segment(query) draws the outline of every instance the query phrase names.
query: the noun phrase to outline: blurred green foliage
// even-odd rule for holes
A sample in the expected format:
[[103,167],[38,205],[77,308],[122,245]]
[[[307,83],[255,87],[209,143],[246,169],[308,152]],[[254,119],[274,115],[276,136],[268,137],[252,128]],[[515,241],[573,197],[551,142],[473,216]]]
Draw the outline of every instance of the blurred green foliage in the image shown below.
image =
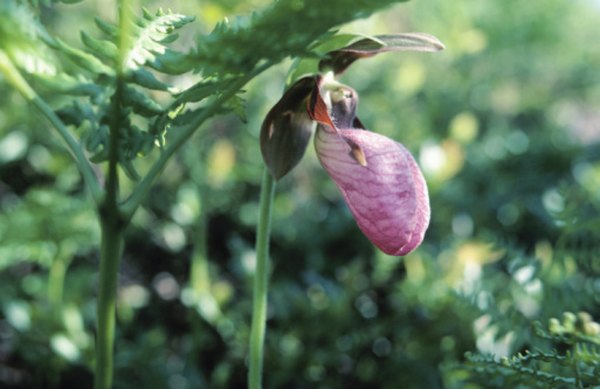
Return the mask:
[[[600,48],[595,38],[600,8],[597,2],[544,0],[533,3],[415,0],[343,28],[347,33],[426,32],[437,35],[448,47],[442,54],[394,53],[358,62],[341,77],[362,95],[358,113],[366,127],[401,141],[416,155],[428,180],[433,219],[422,248],[402,259],[378,253],[359,232],[335,187],[318,164],[311,147],[302,163],[278,184],[273,221],[271,286],[264,383],[269,387],[387,388],[544,387],[547,377],[563,377],[567,386],[591,387],[598,372],[598,353],[585,338],[600,316],[600,74]],[[216,118],[169,165],[133,221],[121,270],[118,310],[119,329],[116,353],[116,387],[229,388],[245,386],[245,359],[251,309],[250,282],[258,191],[262,166],[257,137],[264,114],[280,98],[290,61],[257,78],[245,89],[247,124],[230,115]],[[76,169],[48,125],[0,80],[0,387],[90,387],[97,255],[93,250],[98,232]],[[79,41],[78,30],[94,31],[93,15],[110,18],[102,2],[85,1],[79,4],[42,6],[40,14],[46,28],[70,43]],[[143,2],[150,10],[166,4],[174,11],[197,17],[193,28],[208,32],[223,17],[247,12],[267,2]],[[51,298],[51,269],[59,251],[66,270],[62,298]],[[304,24],[291,15],[270,36],[275,42]],[[243,69],[265,53],[259,49],[254,57],[229,65]],[[230,37],[233,43],[244,44],[243,25]],[[579,312],[572,331],[564,329],[573,317],[564,312]],[[145,156],[137,161],[141,172],[151,164]],[[304,6],[312,2],[290,1],[281,7]],[[43,96],[59,108],[61,96]],[[539,370],[540,377],[527,374],[523,369]]]

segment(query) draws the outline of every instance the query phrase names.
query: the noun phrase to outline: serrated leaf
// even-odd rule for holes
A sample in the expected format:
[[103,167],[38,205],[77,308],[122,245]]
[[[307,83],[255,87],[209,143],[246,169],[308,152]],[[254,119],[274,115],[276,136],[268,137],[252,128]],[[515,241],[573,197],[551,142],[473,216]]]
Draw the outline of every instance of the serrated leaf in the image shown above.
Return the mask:
[[123,97],[123,102],[125,106],[132,107],[133,111],[143,116],[150,117],[154,116],[163,112],[163,108],[157,103],[145,94],[134,88],[130,86],[126,86],[124,90]]
[[57,66],[55,60],[45,45],[42,39],[46,34],[38,19],[28,7],[19,4],[11,1],[0,1],[0,50],[4,52],[11,60],[15,65],[31,74],[57,74]]
[[175,33],[171,33],[173,34],[168,35],[162,39],[157,42],[160,42],[162,44],[167,44],[175,42],[179,37],[179,34]]
[[243,123],[247,123],[246,108],[246,100],[239,95],[235,95],[229,100],[225,106],[226,109],[230,109]]
[[31,189],[16,206],[0,215],[0,269],[25,261],[38,263],[43,266],[48,266],[57,254],[66,255],[72,255],[76,251],[84,251],[93,246],[93,242],[97,242],[98,228],[93,216],[93,210],[87,202],[70,195],[65,195],[53,190]]
[[95,154],[91,156],[89,158],[92,163],[98,164],[100,163],[108,160],[108,150],[107,148],[103,148]]
[[77,96],[93,96],[100,93],[101,88],[89,80],[82,79],[81,81],[63,73],[51,76],[43,75],[36,76],[36,79],[45,87],[54,92],[66,93]]
[[182,92],[176,95],[178,97],[178,101],[183,102],[197,102],[201,101],[206,98],[217,93],[221,90],[225,89],[229,83],[228,81],[222,81],[211,79],[196,84]]
[[124,61],[126,69],[135,69],[139,67],[155,61],[165,55],[167,55],[166,48],[162,42],[164,40],[169,43],[173,42],[177,37],[173,32],[194,20],[194,18],[179,14],[168,13],[166,14],[159,11],[154,17],[146,10],[144,10],[144,18],[136,20],[136,26],[135,30],[136,36],[132,46]]
[[113,39],[117,37],[118,33],[118,29],[117,27],[98,18],[95,18],[94,20],[97,27],[105,34],[109,37]]
[[305,55],[310,44],[321,37],[326,36],[332,28],[359,18],[363,18],[384,7],[402,1],[400,0],[355,0],[350,6],[346,0],[306,0],[301,2],[291,1],[275,1],[272,5],[248,18],[240,18],[228,23],[219,23],[209,35],[201,38],[198,42],[194,56],[196,69],[206,75],[245,74],[259,63],[264,62],[276,63],[289,56],[300,56]]
[[121,160],[120,164],[128,178],[133,181],[138,181],[140,180],[140,176],[136,169],[131,160]]
[[59,39],[54,39],[46,41],[50,46],[66,55],[68,59],[77,65],[90,72],[96,74],[105,73],[103,74],[114,75],[115,73],[111,67],[105,65],[104,63],[94,56],[71,46]]
[[81,36],[82,42],[95,54],[103,57],[109,60],[115,60],[117,57],[118,50],[116,45],[111,41],[96,39],[92,37],[86,33],[82,31]]
[[148,65],[154,69],[163,73],[171,75],[179,75],[188,72],[193,66],[193,59],[186,55],[166,48],[161,55],[154,58]]
[[152,73],[144,68],[138,68],[134,70],[129,72],[128,72],[126,76],[126,80],[134,83],[141,86],[149,89],[167,91],[169,90],[169,86],[156,78]]
[[167,112],[165,112],[161,115],[157,117],[150,127],[149,132],[153,137],[154,143],[160,147],[164,146],[166,142],[166,134],[168,130],[171,126],[176,120],[183,112],[185,108],[185,104],[181,104]]
[[92,107],[87,104],[85,104],[78,100],[75,100],[73,103],[60,109],[55,112],[63,122],[67,125],[73,125],[79,127],[86,119],[91,121],[95,119],[94,114]]
[[90,159],[92,162],[97,163],[104,161],[108,158],[108,151],[106,146],[108,138],[108,128],[106,125],[102,125],[97,129],[89,132],[85,139],[85,144],[86,148],[89,152],[95,154]]

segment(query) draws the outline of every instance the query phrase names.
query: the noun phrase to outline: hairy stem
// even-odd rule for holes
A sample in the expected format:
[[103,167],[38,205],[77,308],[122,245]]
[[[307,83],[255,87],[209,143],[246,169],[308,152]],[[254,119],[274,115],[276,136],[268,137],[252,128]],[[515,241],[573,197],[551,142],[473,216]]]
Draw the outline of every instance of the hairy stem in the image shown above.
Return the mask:
[[248,386],[249,389],[258,389],[262,388],[262,378],[264,347],[264,341],[266,329],[267,300],[268,288],[269,264],[269,245],[272,207],[275,189],[275,182],[273,178],[265,167],[262,180],[259,210],[259,218],[257,227],[256,244],[256,267],[254,275],[253,290],[253,313],[250,340],[250,344]]
[[46,102],[39,97],[23,77],[7,55],[0,50],[0,72],[9,83],[41,112],[50,122],[53,125],[65,142],[82,175],[85,184],[97,205],[100,201],[102,192],[96,176],[90,163],[86,157],[81,146],[62,122]]

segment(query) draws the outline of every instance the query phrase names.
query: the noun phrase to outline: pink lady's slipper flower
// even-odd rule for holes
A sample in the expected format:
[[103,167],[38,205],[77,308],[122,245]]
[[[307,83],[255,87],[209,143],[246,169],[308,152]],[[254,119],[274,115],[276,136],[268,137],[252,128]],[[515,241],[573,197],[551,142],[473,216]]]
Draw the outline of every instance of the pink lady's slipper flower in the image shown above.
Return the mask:
[[437,51],[444,47],[435,37],[423,34],[401,34],[362,39],[344,48],[328,53],[320,63],[320,70],[326,73],[302,78],[293,84],[267,115],[261,129],[261,149],[265,162],[273,176],[277,179],[288,173],[302,158],[316,122],[315,148],[321,164],[339,188],[360,229],[374,244],[387,254],[396,255],[405,255],[417,248],[422,241],[430,219],[430,211],[427,187],[422,174],[414,158],[404,146],[382,135],[366,130],[356,115],[358,96],[353,89],[335,81],[333,76],[342,72],[357,59],[372,56],[380,52],[404,50]]

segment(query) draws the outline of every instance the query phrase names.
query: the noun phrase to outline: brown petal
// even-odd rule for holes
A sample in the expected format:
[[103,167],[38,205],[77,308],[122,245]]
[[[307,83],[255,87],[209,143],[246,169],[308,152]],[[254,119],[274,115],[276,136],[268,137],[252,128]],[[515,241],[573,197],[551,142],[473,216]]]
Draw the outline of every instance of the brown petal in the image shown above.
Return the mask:
[[319,67],[320,71],[332,70],[335,74],[339,74],[346,70],[355,60],[362,58],[368,58],[383,52],[400,51],[411,51],[434,52],[443,50],[445,47],[437,38],[431,35],[423,33],[404,33],[402,34],[381,35],[370,38],[365,38],[355,42],[343,48],[328,53],[325,59],[321,60]]
[[311,118],[317,122],[325,124],[333,130],[340,128],[351,128],[355,123],[357,128],[364,128],[356,116],[356,110],[358,103],[358,94],[354,89],[348,86],[334,82],[328,84],[322,76],[316,76],[313,91],[308,106],[308,112]]
[[266,165],[276,180],[284,176],[299,163],[304,154],[313,130],[313,122],[306,111],[307,100],[313,89],[314,83],[314,77],[306,77],[299,80],[286,91],[282,97],[268,113],[261,127],[260,140],[261,152]]

